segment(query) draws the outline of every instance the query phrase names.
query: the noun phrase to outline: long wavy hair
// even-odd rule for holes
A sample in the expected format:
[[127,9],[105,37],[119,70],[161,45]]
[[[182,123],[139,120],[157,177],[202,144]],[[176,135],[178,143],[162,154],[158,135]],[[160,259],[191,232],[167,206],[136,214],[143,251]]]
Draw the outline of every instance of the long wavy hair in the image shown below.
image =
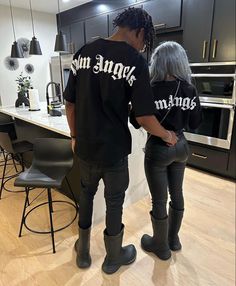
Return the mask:
[[151,57],[150,73],[151,83],[152,85],[157,81],[163,81],[167,79],[167,75],[175,77],[177,79],[191,83],[191,71],[186,53],[184,49],[181,45],[176,42],[172,41],[168,41],[160,44],[154,51]]

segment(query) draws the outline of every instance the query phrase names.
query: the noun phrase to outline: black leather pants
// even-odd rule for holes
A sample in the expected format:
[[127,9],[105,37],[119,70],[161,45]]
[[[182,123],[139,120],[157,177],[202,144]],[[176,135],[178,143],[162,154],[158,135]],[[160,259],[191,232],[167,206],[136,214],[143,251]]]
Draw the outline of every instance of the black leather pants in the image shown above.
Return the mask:
[[188,157],[189,149],[188,144],[183,134],[179,136],[179,141],[175,146],[169,147],[164,143],[159,140],[149,140],[146,145],[145,154],[145,172],[151,194],[152,198],[152,213],[155,218],[160,219],[167,217],[167,211],[166,207],[168,196],[168,189],[170,195],[171,203],[172,207],[177,210],[184,210],[184,201],[182,187],[186,162]]

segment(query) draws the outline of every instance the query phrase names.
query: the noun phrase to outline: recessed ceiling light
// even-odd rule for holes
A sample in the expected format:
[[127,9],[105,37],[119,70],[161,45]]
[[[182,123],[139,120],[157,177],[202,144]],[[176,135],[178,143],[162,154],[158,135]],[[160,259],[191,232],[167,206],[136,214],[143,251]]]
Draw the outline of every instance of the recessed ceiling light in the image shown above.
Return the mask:
[[70,2],[70,0],[63,0],[61,1],[65,3]]
[[104,12],[108,9],[108,6],[105,4],[99,4],[98,7],[99,11]]

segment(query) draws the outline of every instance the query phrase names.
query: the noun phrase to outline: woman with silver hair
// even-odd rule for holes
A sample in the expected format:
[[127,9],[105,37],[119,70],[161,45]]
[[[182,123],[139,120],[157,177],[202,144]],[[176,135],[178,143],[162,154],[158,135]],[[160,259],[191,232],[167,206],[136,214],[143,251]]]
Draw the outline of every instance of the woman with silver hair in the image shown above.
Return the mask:
[[[151,58],[150,74],[152,87],[156,108],[156,116],[164,128],[175,131],[179,139],[176,145],[172,146],[168,146],[161,138],[151,135],[148,136],[145,151],[145,172],[152,198],[152,209],[150,213],[153,229],[153,237],[144,234],[141,240],[141,245],[144,250],[153,253],[163,260],[171,258],[171,251],[176,251],[181,249],[181,245],[178,234],[182,221],[184,210],[184,201],[182,187],[186,162],[188,157],[189,149],[188,144],[183,133],[185,127],[188,126],[192,129],[196,129],[199,125],[201,121],[201,111],[199,99],[195,88],[191,83],[191,72],[187,56],[182,46],[172,40],[161,44],[156,48]],[[168,216],[166,207],[168,196],[167,190],[169,190],[170,197],[169,212]]]

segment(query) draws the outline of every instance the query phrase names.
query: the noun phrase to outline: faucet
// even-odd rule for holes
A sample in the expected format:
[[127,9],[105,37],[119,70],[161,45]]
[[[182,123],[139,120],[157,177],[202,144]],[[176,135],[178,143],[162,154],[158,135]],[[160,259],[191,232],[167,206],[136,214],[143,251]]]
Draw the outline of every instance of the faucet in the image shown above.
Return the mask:
[[55,85],[55,97],[53,96],[52,95],[53,101],[57,101],[61,103],[61,95],[60,84],[52,81],[48,83],[46,87],[46,92],[47,108],[48,115],[50,112],[49,113],[50,108],[49,107],[51,103],[50,104],[49,97],[50,99],[48,90],[50,85]]

